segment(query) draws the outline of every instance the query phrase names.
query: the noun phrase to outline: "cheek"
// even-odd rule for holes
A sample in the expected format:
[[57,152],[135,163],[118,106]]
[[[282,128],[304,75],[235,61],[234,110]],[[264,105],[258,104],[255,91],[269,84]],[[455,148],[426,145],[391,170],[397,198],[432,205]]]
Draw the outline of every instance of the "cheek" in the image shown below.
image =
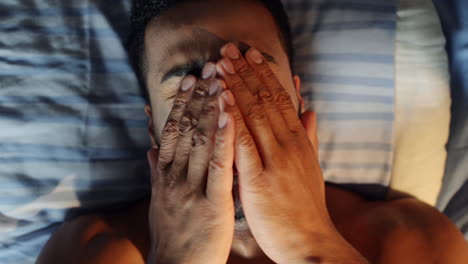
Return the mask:
[[152,100],[153,104],[153,115],[154,129],[158,143],[160,142],[161,134],[162,136],[162,131],[164,127],[171,110],[171,105],[168,103],[158,98],[154,98],[154,100]]

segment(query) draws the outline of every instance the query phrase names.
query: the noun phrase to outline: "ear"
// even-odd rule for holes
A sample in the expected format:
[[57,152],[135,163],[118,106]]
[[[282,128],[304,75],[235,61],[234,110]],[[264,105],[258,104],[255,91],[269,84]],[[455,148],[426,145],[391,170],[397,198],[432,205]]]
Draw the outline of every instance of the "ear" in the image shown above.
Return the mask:
[[301,108],[303,112],[305,108],[304,101],[301,95],[301,80],[299,76],[298,75],[294,75],[293,78],[295,88],[297,97],[300,106],[300,110]]
[[311,111],[305,111],[302,116],[301,118],[301,122],[305,129],[310,142],[311,142],[318,157],[318,139],[316,130],[317,126],[317,120],[316,113]]
[[154,125],[153,121],[152,110],[150,106],[148,105],[146,105],[144,109],[145,113],[147,116],[149,120],[148,121],[148,132],[150,139],[152,148],[158,148],[156,142],[154,130]]
[[317,122],[316,113],[312,111],[305,111],[305,106],[304,101],[301,95],[301,80],[299,76],[298,75],[294,75],[293,79],[298,100],[302,110],[301,121],[302,124],[305,129],[310,142],[311,142],[318,157],[318,138],[316,128],[317,130]]

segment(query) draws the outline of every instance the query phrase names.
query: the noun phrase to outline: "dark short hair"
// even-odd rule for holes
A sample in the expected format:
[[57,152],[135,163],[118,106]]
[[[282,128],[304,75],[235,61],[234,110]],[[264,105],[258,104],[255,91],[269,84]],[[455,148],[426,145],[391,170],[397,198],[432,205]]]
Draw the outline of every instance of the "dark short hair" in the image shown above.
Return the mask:
[[[143,72],[144,40],[146,27],[153,19],[161,16],[164,12],[178,4],[192,1],[194,0],[133,0],[131,19],[131,31],[129,36],[128,49],[132,63],[136,71],[142,86],[145,87]],[[274,18],[278,30],[279,36],[282,46],[288,57],[292,69],[293,65],[293,50],[291,32],[289,20],[283,5],[280,0],[254,0],[259,1],[267,8]]]

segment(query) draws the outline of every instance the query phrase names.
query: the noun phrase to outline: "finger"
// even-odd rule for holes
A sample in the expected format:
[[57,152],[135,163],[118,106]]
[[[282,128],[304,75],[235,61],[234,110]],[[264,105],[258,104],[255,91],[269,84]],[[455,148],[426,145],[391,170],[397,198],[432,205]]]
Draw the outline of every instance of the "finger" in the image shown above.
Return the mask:
[[193,76],[187,76],[181,83],[180,90],[176,96],[172,109],[169,115],[164,128],[162,132],[160,148],[159,155],[159,166],[163,169],[167,169],[172,163],[174,158],[175,150],[177,143],[178,135],[178,128],[179,122],[185,110],[187,103],[189,100],[193,91],[193,88],[196,82],[196,78]]
[[257,76],[257,74],[246,61],[243,56],[240,56],[240,52],[234,44],[230,43],[222,47],[221,55],[227,57],[231,54],[230,58],[238,56],[238,59],[231,59],[235,72],[239,75],[251,92],[251,93],[257,97],[262,105],[264,110],[268,117],[273,132],[277,138],[282,137],[280,136],[285,134],[282,132],[286,129],[284,121],[281,113],[271,106],[274,105],[274,98],[271,92],[260,80]]
[[302,131],[302,127],[298,117],[298,111],[294,106],[290,96],[279,81],[267,63],[264,57],[257,49],[251,48],[246,54],[246,59],[252,69],[256,72],[258,77],[263,84],[267,87],[272,95],[272,101],[274,106],[278,109],[281,114],[283,118],[285,123],[290,130],[296,132]]
[[228,58],[223,58],[217,65],[218,71],[226,82],[227,86],[232,92],[236,100],[241,113],[248,128],[254,139],[258,144],[258,149],[261,155],[265,159],[269,159],[271,153],[275,153],[275,149],[278,147],[278,143],[264,109],[261,103],[256,96],[253,95],[240,76],[235,72],[231,62]]
[[259,175],[264,167],[259,155],[256,144],[245,124],[241,112],[237,106],[236,101],[230,90],[226,90],[221,95],[219,100],[221,111],[224,111],[230,114],[235,127],[235,164],[240,177],[251,175]]
[[211,159],[209,163],[208,177],[207,179],[206,194],[208,199],[217,202],[232,201],[233,173],[234,151],[235,129],[231,116],[225,112],[221,112],[217,123],[218,127],[216,134],[215,144]]
[[192,139],[192,148],[189,157],[189,161],[187,177],[188,184],[194,189],[197,189],[205,193],[205,186],[209,163],[212,155],[215,138],[215,133],[217,128],[219,112],[218,97],[221,90],[221,80],[215,79],[210,85],[208,98],[206,100],[201,112],[198,124]]
[[147,151],[147,157],[150,168],[151,174],[151,183],[152,185],[157,184],[159,184],[159,180],[157,178],[158,175],[157,170],[158,160],[159,154],[159,150],[154,148]]
[[318,153],[318,147],[317,126],[317,122],[316,113],[311,111],[307,111],[303,113],[301,118],[301,122],[306,132],[307,136],[309,140],[312,144],[316,153]]
[[198,125],[199,119],[206,99],[209,93],[209,87],[215,75],[215,65],[212,63],[207,63],[203,70],[203,79],[199,79],[196,84],[190,100],[180,121],[179,128],[178,126],[179,137],[176,148],[173,165],[172,166],[173,175],[178,175],[182,177],[186,177],[190,152],[192,147],[192,140],[195,130]]

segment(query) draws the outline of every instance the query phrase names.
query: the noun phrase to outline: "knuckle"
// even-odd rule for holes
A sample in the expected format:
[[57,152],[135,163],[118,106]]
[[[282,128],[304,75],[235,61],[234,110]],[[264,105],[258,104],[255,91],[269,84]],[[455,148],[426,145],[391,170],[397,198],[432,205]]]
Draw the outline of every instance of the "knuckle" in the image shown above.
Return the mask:
[[192,147],[200,147],[206,145],[208,141],[208,137],[204,134],[202,130],[197,130],[197,132],[193,135],[192,140]]
[[224,148],[226,145],[226,141],[224,137],[220,136],[216,136],[215,147],[217,149],[224,149]]
[[244,130],[240,130],[238,136],[238,143],[243,146],[248,147],[253,147],[255,144],[252,139],[248,131]]
[[184,108],[187,103],[188,103],[188,99],[186,97],[182,96],[177,96],[174,101],[173,110],[179,111]]
[[166,123],[166,124],[163,130],[163,134],[172,134],[176,132],[177,132],[178,121],[174,119],[169,119]]
[[198,120],[194,115],[192,112],[188,112],[182,117],[179,128],[179,133],[182,135],[187,133],[194,129],[197,125],[198,124]]
[[278,93],[276,97],[275,98],[275,102],[278,106],[283,107],[290,106],[291,102],[291,100],[289,94],[286,94],[288,93],[284,91],[279,93]]
[[161,164],[169,163],[172,162],[174,155],[174,151],[173,153],[172,147],[175,143],[177,139],[177,133],[172,133],[174,134],[166,134],[161,140],[161,149],[159,154],[159,158],[158,165],[161,166]]
[[210,159],[209,166],[209,170],[212,171],[222,171],[226,169],[226,167],[224,163],[222,161],[215,158],[211,160]]
[[258,96],[262,101],[267,102],[271,102],[273,100],[271,92],[264,88],[260,88],[258,91]]
[[259,73],[260,75],[265,77],[268,80],[270,80],[277,77],[276,76],[271,70],[267,68],[268,69],[262,69]]
[[192,97],[195,99],[198,99],[206,97],[208,93],[208,84],[204,82],[202,84],[201,82],[195,90]]
[[212,102],[204,105],[202,109],[202,116],[208,115],[212,115],[212,114],[216,113],[216,112],[218,108],[216,104]]
[[245,77],[246,76],[252,76],[253,74],[253,72],[250,67],[246,64],[242,64],[238,66],[237,74],[238,73],[240,75]]
[[244,84],[241,78],[233,78],[230,82],[230,86],[234,88],[238,88],[243,86]]
[[236,124],[240,124],[244,122],[243,119],[243,118],[240,112],[235,111],[233,112],[232,113],[233,119]]
[[265,116],[265,114],[261,105],[257,103],[252,103],[248,109],[247,116],[249,119],[254,120],[260,120],[264,118]]

